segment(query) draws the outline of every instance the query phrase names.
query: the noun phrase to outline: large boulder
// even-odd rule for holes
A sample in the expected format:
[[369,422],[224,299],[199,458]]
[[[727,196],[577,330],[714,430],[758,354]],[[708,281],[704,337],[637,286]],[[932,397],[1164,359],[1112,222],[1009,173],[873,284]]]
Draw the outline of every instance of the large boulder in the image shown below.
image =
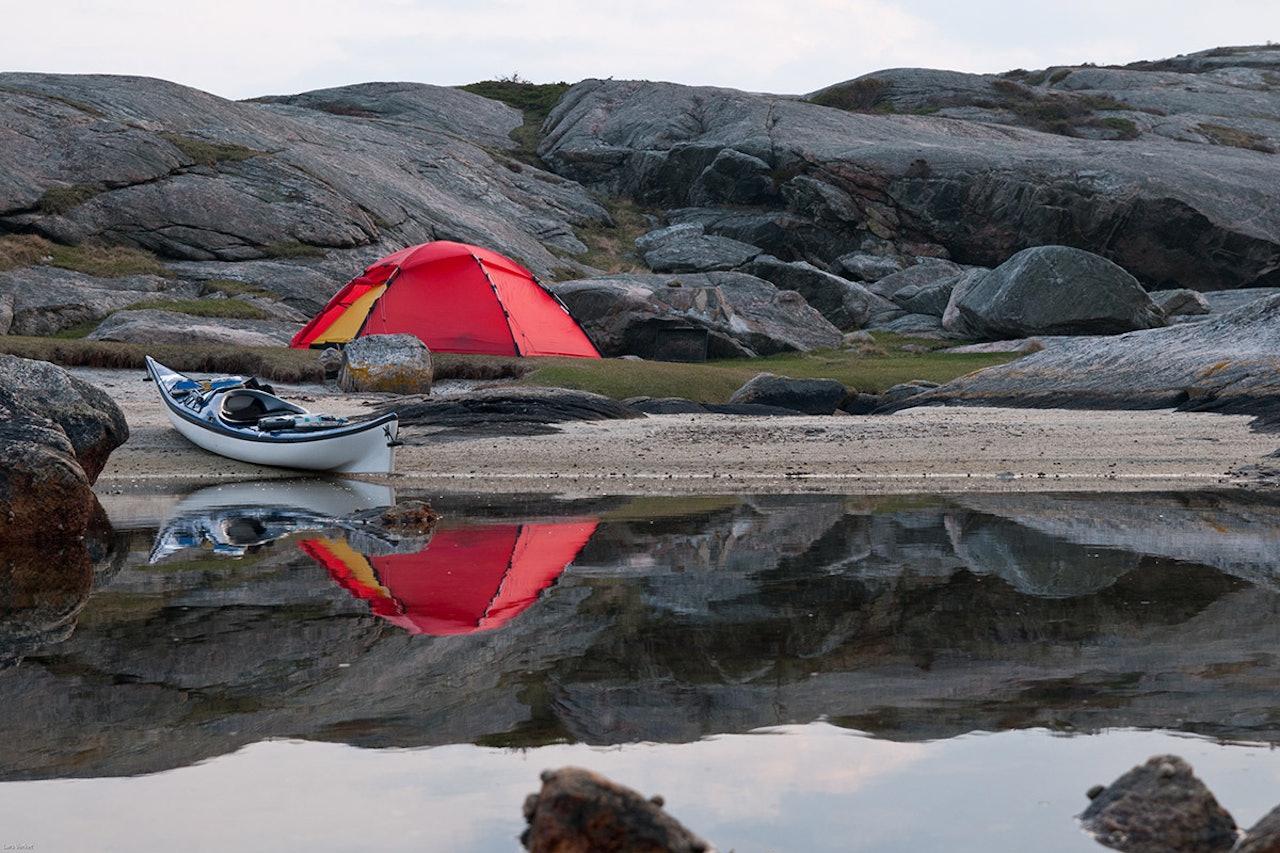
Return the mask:
[[895,303],[910,314],[923,314],[938,318],[940,323],[944,316],[956,284],[964,274],[925,285],[912,285],[898,290],[894,296]]
[[804,351],[840,345],[842,333],[794,291],[783,291],[756,277],[734,271],[685,275],[678,278],[663,275],[627,274],[568,282],[552,287],[605,356],[656,357],[663,331],[705,329],[708,337],[707,358],[749,357],[788,351]]
[[766,373],[755,376],[731,395],[729,402],[736,405],[758,405],[786,409],[809,415],[830,415],[843,406],[850,394],[850,390],[839,381],[827,379],[798,379]]
[[1185,288],[1177,288],[1172,290],[1158,291],[1151,294],[1153,301],[1158,305],[1168,318],[1207,315],[1212,311],[1208,299],[1204,294]]
[[353,339],[343,349],[343,359],[337,378],[338,386],[346,392],[381,392],[403,394],[429,394],[434,376],[432,355],[426,345],[416,336],[405,334],[389,335],[370,335]]
[[646,235],[635,242],[646,265],[655,272],[668,273],[701,272],[736,269],[760,254],[760,248],[729,237],[707,234],[701,225],[688,224],[669,227]]
[[1159,755],[1134,768],[1107,787],[1091,791],[1091,802],[1081,817],[1082,826],[1103,845],[1129,853],[1209,853],[1230,851],[1238,838],[1235,820],[1218,802],[1186,761],[1175,755]]
[[879,277],[869,288],[874,293],[886,299],[896,301],[901,292],[917,292],[922,289],[935,286],[940,283],[951,282],[963,272],[963,267],[953,262],[935,258],[920,258],[898,271]]
[[876,294],[864,285],[823,270],[807,262],[785,262],[771,255],[761,255],[743,267],[742,271],[768,281],[783,290],[792,290],[800,293],[811,306],[841,330],[861,329],[877,316],[896,311],[894,304]]
[[542,773],[542,789],[526,798],[523,812],[528,825],[521,837],[521,844],[531,853],[566,853],[570,851],[647,851],[673,853],[703,853],[712,849],[709,844],[692,833],[664,811],[662,797],[647,798],[586,769],[568,767]]
[[1133,276],[1107,259],[1086,251],[1064,246],[1044,246],[1023,250],[996,268],[968,280],[966,288],[953,292],[960,326],[951,330],[986,339],[1014,339],[1037,335],[1105,335],[1164,326],[1164,314]]
[[89,479],[77,460],[71,443],[58,425],[26,408],[20,400],[8,390],[0,390],[0,498],[0,542],[76,539],[85,532],[93,515],[96,502]]
[[[110,453],[129,439],[129,428],[123,412],[103,390],[71,375],[64,370],[49,363],[0,354],[0,390],[9,395],[14,418],[30,425],[31,440],[46,443],[62,452],[64,443],[49,434],[50,428],[62,432],[79,467],[91,485],[106,465]],[[20,415],[23,411],[33,415],[34,421]],[[42,419],[51,422],[51,427],[38,424]]]
[[896,256],[871,253],[858,251],[838,257],[831,263],[831,271],[856,281],[872,283],[902,270],[908,265],[904,260]]

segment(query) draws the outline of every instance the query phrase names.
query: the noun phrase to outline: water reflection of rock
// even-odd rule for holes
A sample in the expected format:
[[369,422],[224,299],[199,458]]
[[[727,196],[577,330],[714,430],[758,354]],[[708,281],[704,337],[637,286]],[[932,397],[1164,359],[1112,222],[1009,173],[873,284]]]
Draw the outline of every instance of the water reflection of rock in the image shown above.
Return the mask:
[[[0,676],[0,697],[8,710],[0,732],[0,762],[6,779],[146,772],[186,764],[269,736],[335,740],[373,747],[472,742],[525,745],[567,738],[589,742],[674,741],[820,717],[895,739],[934,738],[967,731],[1046,726],[1071,732],[1118,726],[1161,727],[1259,740],[1280,739],[1273,689],[1280,677],[1280,594],[1264,581],[1275,566],[1238,557],[1214,567],[1203,560],[1215,538],[1264,537],[1276,529],[1280,505],[1216,495],[1211,515],[1200,503],[1127,496],[1134,524],[1127,537],[1114,499],[1061,498],[1074,532],[1057,536],[1024,494],[980,506],[940,499],[769,497],[540,504],[534,514],[592,515],[602,522],[576,561],[537,604],[500,629],[466,636],[416,637],[390,626],[342,590],[292,542],[278,543],[222,569],[151,569],[143,552],[93,598],[94,616],[68,638]],[[459,499],[438,507],[453,521],[518,517],[522,511]],[[1095,538],[1077,521],[1093,513],[1107,522]],[[1149,499],[1155,512],[1145,519],[1136,508]]]
[[87,601],[93,584],[94,570],[88,549],[83,542],[78,540],[49,546],[26,543],[9,543],[0,552],[0,669],[16,665],[23,656],[40,647],[64,639],[73,630],[75,617]]
[[84,537],[49,541],[0,543],[0,671],[18,665],[25,656],[45,646],[64,640],[74,630],[76,617],[87,602],[95,585],[107,582],[122,566],[125,556],[120,537],[114,535],[104,517],[98,516]]
[[[1274,536],[1280,511],[1272,500],[1203,495],[1182,504],[1170,497],[1126,496],[1128,513],[1117,513],[1114,499],[1066,498],[1075,530],[1085,531],[1094,512],[1104,522],[1096,539],[1079,531],[1073,540],[1015,523],[1027,506],[1026,497],[988,499],[987,512],[940,500],[883,512],[848,509],[799,559],[785,558],[751,576],[747,595],[730,586],[687,597],[687,580],[658,572],[645,579],[648,601],[667,604],[666,613],[652,615],[668,647],[632,644],[611,653],[630,666],[629,678],[600,682],[568,677],[556,702],[574,737],[604,743],[623,722],[641,738],[680,740],[721,730],[829,717],[850,726],[900,738],[940,737],[971,730],[1034,726],[1076,730],[1125,725],[1167,727],[1270,740],[1276,733],[1266,686],[1278,673],[1273,662],[1280,645],[1273,592],[1246,582],[1272,579],[1280,553],[1257,548],[1258,560],[1220,560],[1222,571],[1182,559],[1213,556],[1215,542],[1239,554],[1234,542]],[[1160,545],[1153,558],[1142,549],[1152,541]],[[1150,499],[1153,512],[1144,517],[1139,508]]]
[[1061,541],[1091,548],[1106,548],[1209,566],[1265,586],[1280,589],[1280,518],[1274,494],[1196,492],[1185,494],[1154,494],[1135,497],[1121,494],[1097,496],[1049,495],[1024,495],[1020,501],[992,500],[993,496],[969,495],[959,500],[964,507],[974,512],[1007,519],[1012,524]]

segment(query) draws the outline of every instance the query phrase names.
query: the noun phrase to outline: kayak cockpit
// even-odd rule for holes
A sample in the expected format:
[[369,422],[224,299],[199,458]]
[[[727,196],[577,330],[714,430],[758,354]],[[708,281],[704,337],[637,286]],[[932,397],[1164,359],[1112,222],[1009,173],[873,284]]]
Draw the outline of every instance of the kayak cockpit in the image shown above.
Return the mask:
[[236,426],[248,426],[256,424],[264,418],[278,416],[307,415],[308,411],[262,390],[247,388],[238,388],[225,392],[222,396],[218,409],[218,416],[228,424]]

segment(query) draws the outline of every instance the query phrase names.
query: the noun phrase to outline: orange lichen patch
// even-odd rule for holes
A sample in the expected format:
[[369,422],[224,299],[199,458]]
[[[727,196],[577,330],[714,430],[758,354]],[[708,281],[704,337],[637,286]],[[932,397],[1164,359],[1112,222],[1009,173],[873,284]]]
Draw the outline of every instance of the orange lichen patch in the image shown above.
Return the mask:
[[1230,361],[1221,361],[1201,371],[1201,377],[1207,378],[1228,368],[1234,363]]

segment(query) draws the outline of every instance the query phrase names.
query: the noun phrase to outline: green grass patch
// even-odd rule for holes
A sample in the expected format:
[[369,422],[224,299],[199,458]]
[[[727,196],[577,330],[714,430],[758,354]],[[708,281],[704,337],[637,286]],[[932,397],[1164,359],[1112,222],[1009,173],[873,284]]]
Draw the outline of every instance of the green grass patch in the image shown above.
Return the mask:
[[[902,350],[912,339],[878,335],[880,355],[869,357],[853,352],[832,350],[698,364],[608,359],[550,358],[512,358],[434,353],[435,380],[463,379],[474,381],[516,382],[536,386],[572,388],[619,399],[634,397],[678,397],[706,403],[724,403],[740,387],[761,371],[794,378],[834,379],[859,392],[878,393],[904,381],[921,380],[943,383],[973,371],[1014,360],[1016,353],[954,353]],[[0,336],[0,352],[71,366],[143,369],[143,356],[149,354],[175,370],[186,372],[256,375],[268,380],[286,383],[311,383],[324,381],[317,351],[282,347],[154,346],[108,342],[10,336]],[[946,345],[930,341],[922,347]]]
[[215,168],[222,162],[234,162],[247,160],[264,153],[237,144],[216,142],[194,138],[174,133],[163,133],[159,135],[182,151],[184,155],[198,165]]
[[1271,145],[1265,135],[1227,126],[1209,123],[1199,123],[1196,129],[1213,144],[1258,151],[1266,153],[1276,153],[1275,147]]
[[524,384],[568,388],[600,394],[616,399],[645,396],[658,398],[683,397],[702,402],[724,402],[739,387],[758,372],[728,363],[711,363],[700,365],[608,359],[538,358],[533,371],[523,379]]
[[203,283],[200,293],[203,296],[218,294],[231,298],[245,296],[266,298],[275,301],[279,301],[279,297],[263,286],[231,279],[209,279]]
[[461,380],[479,382],[520,380],[535,369],[537,359],[446,353],[432,353],[432,359],[434,380]]
[[138,249],[126,247],[107,247],[90,245],[70,246],[55,243],[36,235],[0,235],[0,270],[14,269],[45,264],[101,277],[120,277],[134,275],[152,275],[172,278],[172,273],[151,253]]
[[[610,222],[596,222],[576,227],[575,234],[588,248],[588,252],[572,256],[577,262],[609,274],[628,273],[648,273],[648,269],[640,260],[635,247],[635,240],[651,229],[651,214],[630,199],[621,197],[609,197],[599,199],[610,215]],[[567,270],[557,270],[559,281],[580,277],[582,272]]]
[[22,268],[50,262],[53,244],[43,238],[33,235],[6,235],[0,238],[0,271]]
[[545,118],[572,85],[567,83],[537,84],[520,79],[518,75],[498,80],[483,81],[458,87],[464,91],[501,102],[522,111],[523,123],[509,134],[517,146],[513,154],[519,161],[541,168],[542,164],[535,153],[541,138],[541,126]]
[[126,247],[64,246],[55,245],[51,263],[56,266],[95,276],[112,278],[136,275],[152,275],[171,279],[174,274],[152,254],[143,250]]
[[287,383],[322,383],[324,373],[315,351],[276,347],[243,347],[208,345],[151,345],[19,336],[0,336],[0,352],[66,366],[145,370],[144,355],[150,355],[170,367],[181,372],[254,375],[271,381]]
[[220,299],[156,300],[148,300],[133,304],[122,310],[143,310],[150,309],[167,311],[192,316],[208,318],[263,320],[270,319],[270,315],[260,308],[233,298]]
[[102,183],[80,183],[62,187],[54,187],[46,190],[36,205],[42,214],[49,215],[61,215],[67,213],[84,202],[104,192],[106,188]]
[[1142,134],[1135,122],[1126,118],[1112,116],[1103,118],[1098,121],[1098,126],[1107,130],[1114,132],[1116,140],[1131,140],[1137,138]]
[[798,379],[834,379],[859,392],[880,393],[894,385],[914,380],[943,383],[981,368],[1013,361],[1018,355],[1006,353],[969,353],[905,352],[892,339],[883,346],[884,355],[872,357],[836,350],[784,354],[760,358],[710,362],[705,364],[557,358],[533,359],[535,367],[522,381],[526,384],[572,388],[619,399],[634,397],[679,397],[707,403],[725,403],[735,391],[757,374],[766,372]]
[[537,84],[521,79],[518,74],[510,77],[496,80],[482,81],[458,87],[462,90],[493,100],[499,101],[520,110],[544,117],[552,110],[572,85],[564,82],[549,84]]
[[[324,371],[319,361],[319,351],[278,347],[260,347],[153,345],[48,337],[0,336],[0,353],[45,361],[68,367],[78,366],[117,369],[145,369],[144,356],[150,355],[173,369],[183,372],[251,375],[282,383],[320,383],[324,381]],[[504,381],[518,380],[532,370],[534,359],[527,359],[436,353],[433,358],[435,380]]]
[[816,94],[811,100],[811,103],[851,112],[894,112],[893,104],[888,98],[888,93],[892,86],[890,82],[879,78],[867,77],[834,86]]

